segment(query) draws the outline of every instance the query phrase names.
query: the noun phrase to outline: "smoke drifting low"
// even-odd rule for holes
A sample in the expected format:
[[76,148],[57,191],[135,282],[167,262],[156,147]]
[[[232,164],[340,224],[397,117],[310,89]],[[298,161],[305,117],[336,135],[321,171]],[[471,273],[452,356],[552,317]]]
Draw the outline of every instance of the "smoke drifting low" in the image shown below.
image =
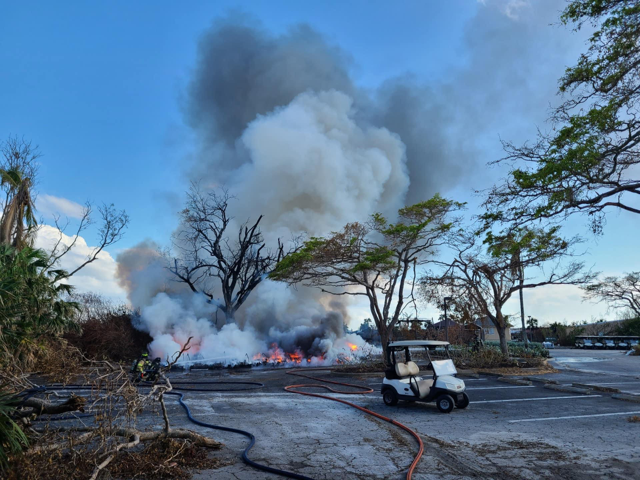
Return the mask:
[[[196,162],[190,167],[189,177],[206,188],[227,187],[235,199],[231,212],[238,221],[265,215],[261,225],[268,244],[295,234],[324,235],[352,221],[363,221],[374,211],[389,215],[405,204],[424,200],[437,192],[444,193],[471,178],[489,131],[495,144],[500,129],[491,130],[509,111],[505,105],[517,105],[528,117],[533,110],[544,112],[544,101],[561,66],[560,57],[545,58],[539,43],[558,44],[556,36],[547,27],[563,3],[553,0],[541,1],[534,10],[529,3],[506,1],[486,2],[468,28],[466,42],[471,55],[468,65],[452,73],[446,81],[426,86],[410,75],[389,79],[375,90],[358,87],[351,76],[352,59],[348,53],[329,42],[309,25],[295,25],[286,34],[275,36],[250,19],[237,16],[216,20],[200,40],[196,64],[184,100],[185,121],[193,130],[197,143]],[[141,309],[140,327],[153,335],[152,351],[164,355],[176,350],[189,336],[194,336],[195,349],[203,359],[222,357],[240,361],[271,350],[274,343],[289,352],[300,351],[307,357],[333,359],[351,343],[362,345],[360,337],[346,339],[342,331],[348,305],[306,289],[292,290],[265,280],[236,315],[237,323],[217,329],[209,320],[216,317],[215,307],[170,278],[153,246],[143,244],[118,256],[120,282],[127,288],[132,305]],[[485,155],[480,162],[496,159]]]

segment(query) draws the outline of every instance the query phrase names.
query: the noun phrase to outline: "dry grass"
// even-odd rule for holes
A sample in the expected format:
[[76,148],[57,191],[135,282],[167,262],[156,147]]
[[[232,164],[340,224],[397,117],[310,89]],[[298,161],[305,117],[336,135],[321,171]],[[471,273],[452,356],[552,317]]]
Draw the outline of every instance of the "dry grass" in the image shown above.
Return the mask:
[[635,416],[628,417],[627,421],[630,423],[640,423],[640,416],[634,415]]
[[[146,479],[190,479],[194,470],[219,468],[225,464],[220,459],[209,457],[210,448],[196,446],[189,440],[161,438],[146,444],[138,450],[126,451],[118,455],[100,475],[100,479],[129,479],[133,478]],[[90,477],[96,465],[96,455],[89,448],[80,450],[28,453],[12,460],[12,468],[7,474],[6,480],[33,480],[86,479]]]

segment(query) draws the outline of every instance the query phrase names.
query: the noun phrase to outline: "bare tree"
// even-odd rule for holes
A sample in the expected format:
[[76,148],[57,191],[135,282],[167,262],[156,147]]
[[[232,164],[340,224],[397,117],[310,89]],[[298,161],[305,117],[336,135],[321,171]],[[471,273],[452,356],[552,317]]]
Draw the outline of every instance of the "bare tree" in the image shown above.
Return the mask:
[[640,272],[630,272],[621,277],[609,276],[600,281],[582,287],[586,299],[598,302],[606,302],[613,308],[628,308],[638,317],[640,317]]
[[[38,165],[37,161],[41,155],[37,147],[30,142],[16,137],[10,137],[0,145],[0,182],[5,194],[2,205],[2,216],[0,220],[0,243],[10,244],[17,248],[33,243],[38,230],[38,223],[36,219],[34,190],[37,180]],[[71,277],[89,264],[95,261],[103,250],[119,241],[124,234],[130,219],[124,210],[118,211],[113,204],[104,204],[97,209],[100,215],[98,231],[99,239],[98,244],[82,263],[76,266],[59,279]],[[92,216],[94,208],[87,201],[77,227],[71,236],[72,241],[67,244],[63,240],[69,221],[62,225],[59,217],[54,217],[54,223],[59,232],[58,240],[49,253],[48,269],[54,267],[76,244],[81,233],[94,223]]]
[[[427,294],[436,286],[440,286],[453,293],[453,298],[462,298],[475,304],[474,310],[489,318],[496,328],[500,338],[500,346],[503,353],[508,356],[508,347],[506,338],[507,318],[503,311],[504,306],[514,293],[527,289],[550,285],[585,284],[594,277],[591,273],[582,274],[584,264],[573,260],[564,267],[559,263],[562,258],[573,254],[572,247],[580,240],[575,238],[567,242],[556,235],[558,228],[554,227],[547,231],[541,230],[523,229],[498,236],[489,235],[485,242],[488,246],[479,245],[476,232],[468,231],[460,232],[454,244],[455,256],[451,263],[437,262],[445,268],[443,273],[425,275],[421,280],[423,291]],[[538,273],[537,277],[521,280],[520,272],[525,269],[535,269]],[[551,262],[552,266],[547,270],[542,267]]]
[[324,292],[336,295],[363,296],[367,298],[372,316],[381,338],[385,362],[387,342],[392,339],[393,329],[407,308],[416,305],[414,291],[417,269],[426,264],[436,252],[438,247],[446,243],[450,232],[459,221],[450,215],[464,206],[436,195],[431,199],[399,210],[399,223],[391,223],[379,214],[375,214],[367,225],[356,223],[347,224],[342,231],[334,233],[329,238],[310,238],[299,251],[288,256],[281,262],[269,278],[319,288]]
[[[124,210],[118,211],[113,204],[104,204],[97,208],[100,215],[98,231],[99,238],[98,243],[82,262],[67,273],[61,278],[69,278],[97,259],[102,251],[122,239],[129,222],[129,217]],[[81,234],[94,222],[92,218],[93,208],[91,204],[87,202],[84,208],[77,227],[71,236],[72,240],[68,243],[63,242],[65,231],[69,224],[68,219],[63,226],[58,216],[53,219],[59,234],[56,242],[49,253],[49,268],[58,264],[60,260],[74,248]]]
[[[232,323],[236,312],[247,299],[251,292],[263,281],[285,254],[283,245],[279,240],[275,251],[267,248],[259,226],[262,219],[262,215],[253,223],[247,221],[239,226],[236,238],[230,238],[230,225],[233,219],[228,212],[230,197],[227,191],[215,192],[203,192],[195,183],[189,191],[186,208],[181,212],[182,225],[174,236],[174,247],[178,254],[176,258],[170,259],[169,270],[195,293],[203,293],[224,315],[227,323]],[[217,298],[216,291],[221,291],[222,299]]]

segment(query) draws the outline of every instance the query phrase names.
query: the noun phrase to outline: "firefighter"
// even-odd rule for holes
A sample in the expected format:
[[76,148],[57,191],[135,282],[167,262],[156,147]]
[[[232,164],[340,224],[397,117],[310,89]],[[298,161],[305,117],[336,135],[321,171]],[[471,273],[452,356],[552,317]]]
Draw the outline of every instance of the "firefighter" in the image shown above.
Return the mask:
[[144,351],[141,355],[139,359],[135,362],[132,370],[135,376],[138,381],[143,379],[144,377],[145,370],[149,367],[150,363],[148,357],[148,352]]

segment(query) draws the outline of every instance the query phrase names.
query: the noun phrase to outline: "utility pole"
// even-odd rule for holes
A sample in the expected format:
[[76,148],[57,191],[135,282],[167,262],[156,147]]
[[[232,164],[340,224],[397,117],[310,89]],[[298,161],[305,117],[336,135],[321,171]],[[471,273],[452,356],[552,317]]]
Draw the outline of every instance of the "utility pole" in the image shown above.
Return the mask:
[[454,299],[451,297],[444,297],[444,317],[446,337],[446,340],[448,343],[449,339],[449,327],[447,317],[447,301],[451,301]]

